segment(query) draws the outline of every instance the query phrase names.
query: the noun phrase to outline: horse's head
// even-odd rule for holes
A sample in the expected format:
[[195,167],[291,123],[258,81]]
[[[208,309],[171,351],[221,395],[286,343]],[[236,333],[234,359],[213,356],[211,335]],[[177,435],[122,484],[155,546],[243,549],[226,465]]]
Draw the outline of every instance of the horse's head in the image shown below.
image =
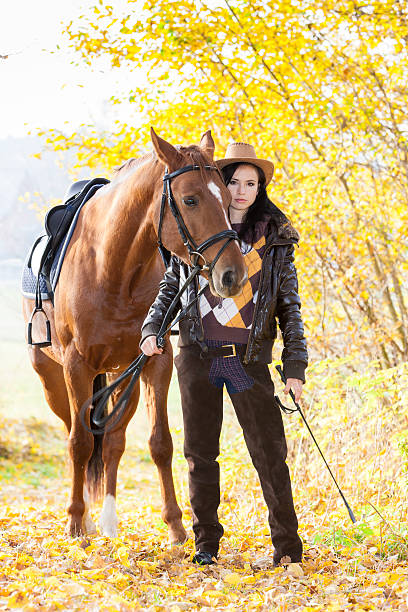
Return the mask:
[[[185,172],[171,179],[171,189],[178,209],[189,234],[196,244],[201,244],[220,232],[231,229],[227,211],[231,198],[230,193],[223,181],[221,174],[215,169],[206,169],[206,166],[215,167],[213,159],[215,145],[210,130],[203,135],[199,146],[175,147],[158,136],[152,128],[151,133],[153,145],[158,158],[171,173],[190,165],[199,166],[199,170]],[[218,258],[216,257],[228,238],[225,238],[206,248],[202,257],[198,258],[199,263],[217,261],[209,275],[205,270],[201,273],[208,277],[210,288],[214,295],[224,297],[238,295],[247,279],[247,270],[237,242],[232,239]],[[162,240],[167,249],[174,253],[187,263],[191,264],[188,250],[182,239],[175,219],[166,206],[162,229]]]

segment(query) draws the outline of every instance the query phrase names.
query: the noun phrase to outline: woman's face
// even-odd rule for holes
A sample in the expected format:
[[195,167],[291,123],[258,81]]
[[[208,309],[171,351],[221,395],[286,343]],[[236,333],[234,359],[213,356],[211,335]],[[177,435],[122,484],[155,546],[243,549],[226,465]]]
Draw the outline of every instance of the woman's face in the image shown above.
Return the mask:
[[252,165],[242,164],[237,167],[228,185],[227,186],[232,196],[231,205],[233,208],[244,211],[250,207],[254,202],[258,192],[259,180],[257,171]]

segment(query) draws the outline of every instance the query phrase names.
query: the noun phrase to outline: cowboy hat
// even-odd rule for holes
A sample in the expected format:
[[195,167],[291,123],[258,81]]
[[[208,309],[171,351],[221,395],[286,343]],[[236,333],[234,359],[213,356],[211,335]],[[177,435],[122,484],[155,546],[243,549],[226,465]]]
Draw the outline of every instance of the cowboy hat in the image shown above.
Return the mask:
[[254,147],[247,143],[235,142],[229,144],[225,154],[225,158],[216,161],[217,166],[221,169],[228,165],[239,162],[242,163],[252,164],[262,169],[265,175],[266,181],[266,185],[268,185],[272,178],[274,169],[274,165],[271,161],[258,158],[256,155]]

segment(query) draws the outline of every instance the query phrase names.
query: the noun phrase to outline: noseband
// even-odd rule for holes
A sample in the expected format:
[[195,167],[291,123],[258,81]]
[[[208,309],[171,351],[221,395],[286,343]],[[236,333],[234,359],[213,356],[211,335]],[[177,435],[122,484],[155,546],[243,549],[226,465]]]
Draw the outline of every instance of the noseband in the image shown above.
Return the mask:
[[[185,246],[189,253],[190,261],[192,266],[197,266],[211,274],[216,263],[223,252],[232,240],[239,240],[237,232],[231,229],[222,231],[210,237],[198,245],[191,235],[186,225],[173,195],[171,187],[171,180],[176,177],[187,172],[200,170],[202,168],[197,165],[189,165],[170,173],[166,170],[163,178],[164,186],[161,203],[160,216],[158,230],[158,247],[164,261],[168,264],[168,255],[161,239],[166,199],[173,215],[177,223],[178,230]],[[211,263],[208,263],[203,253],[208,248],[221,240],[225,240],[225,242],[216,255]],[[219,174],[219,169],[215,166],[205,165],[204,170],[216,170]],[[204,260],[202,266],[198,263],[200,259]]]

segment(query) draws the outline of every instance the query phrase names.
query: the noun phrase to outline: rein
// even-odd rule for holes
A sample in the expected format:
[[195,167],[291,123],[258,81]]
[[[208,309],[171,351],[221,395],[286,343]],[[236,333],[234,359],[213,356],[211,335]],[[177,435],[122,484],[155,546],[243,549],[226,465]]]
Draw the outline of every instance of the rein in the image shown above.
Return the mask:
[[[162,196],[158,232],[158,248],[165,264],[168,265],[168,258],[165,254],[166,250],[161,239],[166,200],[177,223],[178,230],[189,255],[193,268],[190,274],[172,301],[166,313],[157,336],[157,346],[163,348],[166,334],[185,316],[188,311],[198,300],[205,288],[201,289],[193,300],[185,307],[171,324],[170,323],[174,311],[178,306],[179,299],[198,274],[203,270],[207,271],[211,275],[214,267],[219,258],[231,241],[240,239],[234,230],[224,230],[214,235],[197,245],[190,233],[174,198],[171,188],[171,180],[184,173],[202,169],[197,165],[189,165],[169,174],[167,168],[163,177],[164,187]],[[113,429],[121,420],[126,410],[129,398],[145,364],[149,357],[142,352],[124,371],[113,383],[101,389],[83,404],[80,412],[80,416],[83,427],[89,432],[95,435],[102,435]],[[111,396],[121,383],[131,376],[131,378],[111,412],[104,416],[105,409]],[[222,240],[226,240],[212,261],[209,264],[203,254],[206,249]],[[92,419],[97,429],[88,426],[85,421],[86,411],[94,404]],[[220,171],[216,166],[204,166],[204,169]],[[201,258],[205,264],[201,265],[198,262]]]

